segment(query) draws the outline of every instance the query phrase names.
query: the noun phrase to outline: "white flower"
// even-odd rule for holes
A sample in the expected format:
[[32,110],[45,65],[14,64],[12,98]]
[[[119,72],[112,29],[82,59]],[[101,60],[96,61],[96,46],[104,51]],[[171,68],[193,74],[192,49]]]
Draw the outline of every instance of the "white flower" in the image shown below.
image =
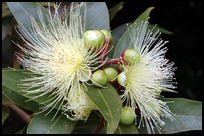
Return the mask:
[[69,114],[65,113],[66,117],[72,120],[82,120],[86,121],[88,118],[92,110],[97,110],[97,108],[88,97],[85,92],[86,91],[83,85],[81,83],[79,87],[77,87],[79,90],[73,92],[69,91],[67,97],[65,98],[68,102],[62,107],[64,111],[71,111]]
[[[168,42],[158,38],[160,34],[159,31],[153,32],[154,29],[150,30],[147,30],[148,25],[147,21],[135,25],[131,28],[129,28],[133,30],[128,30],[132,40],[131,43],[134,45],[132,46],[139,54],[139,59],[133,63],[129,63],[127,66],[124,61],[122,64],[123,70],[118,77],[121,84],[124,88],[123,92],[124,92],[121,96],[122,100],[124,104],[135,108],[139,108],[140,112],[140,120],[138,124],[135,118],[135,120],[138,125],[138,128],[145,125],[148,133],[155,133],[154,126],[156,127],[159,132],[160,132],[161,127],[166,123],[160,118],[164,116],[173,120],[172,113],[166,104],[167,103],[158,99],[160,96],[161,91],[176,92],[172,89],[176,88],[173,86],[174,82],[172,82],[175,68],[173,68],[174,63],[169,63],[167,59],[165,59],[165,55],[167,48],[163,46]],[[136,114],[135,112],[135,117],[139,117]]]
[[[40,97],[44,97],[44,95],[49,94],[49,98],[45,101],[39,104],[45,105],[42,107],[43,111],[44,111],[51,107],[51,109],[46,115],[51,112],[53,108],[57,108],[59,112],[59,110],[63,110],[63,113],[68,112],[74,113],[74,116],[69,117],[73,120],[77,120],[79,119],[86,120],[91,110],[96,109],[91,103],[90,105],[90,100],[86,95],[85,97],[86,86],[91,78],[92,71],[96,70],[103,65],[105,61],[101,62],[101,58],[105,56],[101,52],[109,45],[105,44],[101,49],[91,49],[85,46],[83,35],[85,31],[84,26],[82,22],[82,16],[80,13],[81,5],[73,6],[76,4],[71,4],[70,9],[69,21],[66,14],[66,7],[64,11],[64,15],[59,15],[58,10],[60,5],[54,5],[55,11],[54,17],[51,13],[50,7],[48,5],[48,10],[49,14],[45,17],[42,13],[40,7],[38,7],[38,14],[40,22],[37,22],[31,15],[30,17],[32,24],[29,32],[23,27],[17,29],[19,36],[24,40],[25,44],[25,48],[16,43],[16,45],[22,49],[25,55],[17,53],[17,57],[19,61],[24,67],[30,71],[35,74],[39,74],[41,76],[35,76],[26,79],[22,79],[23,83],[21,86],[26,95],[31,97],[30,100],[32,100]],[[83,17],[86,17],[86,13],[85,11]],[[82,112],[85,110],[89,109],[83,113]]]

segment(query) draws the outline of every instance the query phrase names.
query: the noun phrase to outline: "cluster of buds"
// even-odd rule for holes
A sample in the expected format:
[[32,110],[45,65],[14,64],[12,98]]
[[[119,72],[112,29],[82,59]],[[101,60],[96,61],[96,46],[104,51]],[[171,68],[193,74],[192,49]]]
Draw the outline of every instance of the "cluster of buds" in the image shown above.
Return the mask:
[[[110,83],[116,86],[120,86],[124,87],[126,81],[126,77],[125,72],[122,72],[123,68],[121,64],[126,65],[134,65],[134,64],[139,62],[140,60],[140,54],[135,49],[131,48],[128,48],[122,52],[119,58],[115,60],[111,60],[111,62],[107,62],[103,65],[116,64],[118,65],[118,69],[113,68],[109,67],[98,69],[92,73],[91,78],[92,84],[96,87],[105,87],[106,83]],[[105,30],[89,30],[84,33],[84,36],[85,46],[87,46],[93,51],[100,49],[102,49],[102,50],[99,55],[106,55],[106,54],[109,49],[110,45],[112,42],[112,35],[109,31]],[[129,106],[123,106],[120,118],[120,122],[125,125],[129,125],[132,124],[135,119],[135,109]],[[109,44],[105,46],[107,47],[105,48],[102,47],[106,44]],[[120,90],[117,91],[120,92]]]

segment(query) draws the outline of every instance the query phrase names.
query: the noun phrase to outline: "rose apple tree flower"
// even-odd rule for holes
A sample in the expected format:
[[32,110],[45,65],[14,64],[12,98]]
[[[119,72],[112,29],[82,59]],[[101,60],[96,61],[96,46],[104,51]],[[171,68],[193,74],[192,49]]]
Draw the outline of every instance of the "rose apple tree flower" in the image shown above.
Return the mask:
[[[154,125],[160,131],[160,126],[162,126],[166,123],[160,118],[164,116],[173,120],[172,114],[173,114],[166,104],[166,103],[159,99],[161,91],[165,91],[174,92],[175,86],[172,85],[176,82],[172,82],[175,68],[173,66],[174,63],[170,63],[165,57],[165,53],[167,50],[167,48],[163,46],[168,42],[158,38],[160,34],[159,31],[153,32],[154,29],[150,30],[147,29],[149,23],[146,21],[142,22],[131,27],[133,31],[129,31],[130,33],[132,48],[129,48],[123,51],[121,55],[121,66],[123,70],[118,76],[118,81],[120,85],[124,87],[123,92],[124,92],[121,96],[122,100],[125,104],[134,108],[139,108],[141,118],[138,124],[139,129],[141,125],[146,126],[148,133],[154,133]],[[134,117],[137,117],[136,113]]]
[[[67,117],[73,120],[86,120],[92,110],[96,110],[96,108],[83,91],[86,91],[86,86],[91,78],[92,72],[102,66],[106,62],[100,59],[106,55],[101,53],[109,44],[105,43],[105,38],[104,34],[98,30],[93,31],[88,37],[84,38],[85,29],[82,23],[82,17],[80,13],[80,5],[70,4],[69,20],[65,17],[68,15],[65,7],[63,14],[59,14],[58,10],[60,5],[54,4],[54,15],[52,15],[50,7],[48,7],[48,15],[46,15],[48,24],[46,24],[46,20],[42,14],[40,6],[37,10],[40,22],[36,22],[35,18],[31,16],[30,17],[32,25],[29,33],[24,27],[18,27],[17,32],[19,35],[25,42],[25,47],[18,44],[15,44],[23,51],[25,55],[16,53],[19,62],[28,70],[29,70],[42,76],[23,79],[22,78],[23,84],[21,84],[22,90],[27,95],[31,95],[36,94],[29,100],[35,99],[51,92],[49,99],[41,104],[46,105],[41,109],[44,111],[51,107],[54,108],[59,104],[58,110],[63,109],[63,113],[69,111],[72,115],[67,115]],[[88,42],[91,38],[92,42]],[[98,34],[94,31],[99,31]],[[103,36],[101,41],[101,35]]]

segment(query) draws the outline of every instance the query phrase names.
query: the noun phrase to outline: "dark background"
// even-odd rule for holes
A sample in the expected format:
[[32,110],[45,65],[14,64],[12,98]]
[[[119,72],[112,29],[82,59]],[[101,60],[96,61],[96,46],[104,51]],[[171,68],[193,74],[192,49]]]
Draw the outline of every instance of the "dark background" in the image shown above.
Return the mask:
[[[170,97],[189,98],[187,99],[202,101],[202,50],[201,46],[202,30],[202,2],[125,2],[122,9],[116,14],[115,18],[111,21],[110,25],[111,29],[128,22],[134,22],[137,17],[144,12],[147,8],[151,7],[155,7],[150,13],[150,18],[149,20],[150,24],[155,24],[168,30],[174,33],[173,35],[163,34],[160,37],[165,40],[170,41],[165,45],[169,48],[166,54],[166,58],[175,63],[174,67],[178,67],[175,71],[175,76],[177,84],[177,88],[175,90],[179,93],[163,93],[165,97]],[[106,2],[109,9],[119,2]]]

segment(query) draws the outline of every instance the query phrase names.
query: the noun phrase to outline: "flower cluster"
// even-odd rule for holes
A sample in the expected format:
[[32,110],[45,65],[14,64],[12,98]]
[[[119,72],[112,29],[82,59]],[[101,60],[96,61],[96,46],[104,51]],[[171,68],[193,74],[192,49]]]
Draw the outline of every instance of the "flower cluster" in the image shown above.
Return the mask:
[[[63,14],[59,14],[58,10],[60,5],[55,4],[54,9],[55,12],[53,16],[49,6],[46,18],[42,13],[41,8],[38,7],[38,12],[39,22],[34,17],[30,16],[32,24],[29,30],[23,27],[16,29],[19,35],[25,41],[25,47],[18,44],[16,44],[25,54],[16,53],[19,63],[31,72],[40,75],[28,78],[22,80],[21,88],[31,100],[41,97],[49,96],[47,100],[41,103],[43,106],[41,111],[49,110],[48,114],[55,108],[62,112],[68,119],[75,120],[87,120],[92,110],[97,110],[96,106],[86,94],[85,91],[88,91],[87,85],[93,85],[97,87],[103,87],[108,82],[119,87],[119,94],[122,100],[123,106],[131,107],[135,112],[130,111],[135,115],[132,116],[139,129],[141,126],[146,126],[148,133],[155,133],[154,126],[159,132],[161,127],[166,123],[160,118],[163,117],[173,119],[173,114],[168,107],[165,102],[159,99],[162,91],[174,92],[174,82],[172,82],[175,68],[173,66],[174,64],[165,59],[165,55],[167,48],[163,46],[168,42],[159,39],[160,31],[148,30],[148,21],[145,20],[137,24],[133,24],[128,30],[131,38],[131,45],[127,45],[128,48],[122,52],[118,59],[113,59],[109,61],[104,56],[109,52],[112,39],[110,32],[106,30],[85,30],[82,18],[86,18],[86,12],[81,12],[80,5],[71,4],[69,14],[67,15],[66,7]],[[112,68],[102,69],[103,66],[114,63],[118,65],[118,71]],[[141,121],[137,122],[138,114]]]
[[[166,123],[160,118],[163,117],[169,118],[173,120],[172,113],[166,104],[167,103],[157,99],[161,97],[160,94],[163,91],[176,92],[172,89],[175,89],[174,82],[172,82],[175,68],[173,68],[174,63],[169,63],[169,61],[165,59],[165,55],[167,48],[163,46],[168,42],[158,38],[160,34],[159,31],[153,32],[154,29],[150,30],[147,30],[148,24],[147,20],[139,24],[135,24],[134,29],[130,34],[132,38],[132,47],[134,48],[129,48],[124,51],[121,56],[122,56],[121,66],[123,70],[118,77],[118,81],[120,85],[124,87],[123,92],[121,95],[122,100],[126,106],[130,106],[133,108],[139,108],[140,117],[140,121],[138,125],[139,129],[141,125],[146,126],[148,133],[155,133],[154,126],[160,131],[160,126],[162,126]],[[136,112],[134,117],[137,117]]]
[[[46,101],[39,104],[46,105],[42,108],[42,112],[52,107],[50,111],[54,108],[57,108],[59,110],[63,109],[63,113],[67,111],[73,113],[72,120],[86,120],[90,113],[90,111],[96,109],[91,102],[84,92],[86,89],[86,84],[91,84],[87,82],[91,80],[91,76],[92,72],[102,66],[105,62],[101,61],[105,54],[101,54],[105,47],[106,49],[109,44],[103,44],[103,47],[95,49],[93,45],[97,42],[92,42],[92,47],[88,46],[84,38],[85,29],[82,24],[82,17],[80,13],[80,5],[74,6],[73,3],[70,7],[70,11],[74,11],[69,13],[69,21],[66,17],[66,8],[63,15],[58,13],[58,9],[60,5],[54,5],[55,13],[53,16],[50,9],[48,11],[47,22],[50,22],[47,26],[45,18],[42,14],[40,6],[38,9],[38,13],[40,22],[36,22],[36,20],[31,15],[30,17],[32,24],[29,32],[24,28],[19,27],[17,31],[19,35],[24,41],[26,43],[25,47],[15,44],[24,51],[25,55],[17,53],[17,57],[19,62],[27,69],[32,72],[40,75],[41,76],[24,79],[21,80],[24,82],[21,86],[23,91],[25,92],[27,96],[31,95],[34,96],[30,100],[49,94],[49,99]],[[86,12],[84,12],[84,17],[86,16]],[[86,111],[86,112],[81,114],[82,111]]]

